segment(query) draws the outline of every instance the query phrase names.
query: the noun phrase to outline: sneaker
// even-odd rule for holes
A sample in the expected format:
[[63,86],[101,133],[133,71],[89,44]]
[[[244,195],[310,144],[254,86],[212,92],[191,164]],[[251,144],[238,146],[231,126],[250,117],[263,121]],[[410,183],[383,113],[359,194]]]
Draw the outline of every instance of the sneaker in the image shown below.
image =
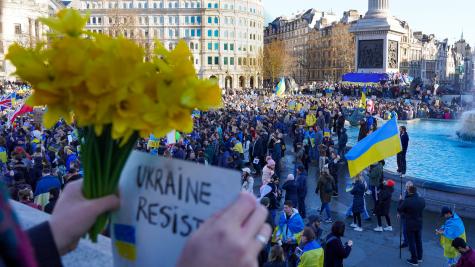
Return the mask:
[[423,261],[424,260],[420,259],[419,258],[418,263],[422,263]]
[[353,229],[356,231],[361,232],[364,230],[360,227],[357,227]]
[[411,265],[414,266],[418,266],[418,262],[416,261],[411,260],[413,259],[407,259],[407,261],[406,262]]
[[351,226],[350,227],[354,228],[358,227],[358,225],[354,223],[353,223],[349,225]]
[[383,228],[381,227],[377,227],[373,229],[375,230],[373,231],[379,232],[383,232]]
[[331,196],[334,197],[338,197],[340,195],[337,193],[335,193]]
[[404,248],[408,247],[408,244],[406,243],[404,243],[400,245],[400,248]]
[[384,228],[383,227],[384,231],[393,231],[393,230],[392,226],[389,226]]
[[331,218],[326,219],[324,222],[327,223],[332,223],[333,222]]

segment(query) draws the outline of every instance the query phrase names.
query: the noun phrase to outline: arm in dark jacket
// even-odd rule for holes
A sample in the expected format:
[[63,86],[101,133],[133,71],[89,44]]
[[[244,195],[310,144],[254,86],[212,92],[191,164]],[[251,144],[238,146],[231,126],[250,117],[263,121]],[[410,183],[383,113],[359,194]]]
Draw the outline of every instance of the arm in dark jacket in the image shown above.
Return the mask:
[[39,267],[58,267],[62,266],[62,264],[60,256],[54,240],[50,226],[48,222],[44,222],[32,228],[27,231],[31,244],[35,252],[37,262]]
[[341,240],[337,239],[339,240],[334,241],[336,253],[337,257],[343,259],[347,258],[350,255],[351,251],[351,247],[347,245],[344,246],[341,241]]

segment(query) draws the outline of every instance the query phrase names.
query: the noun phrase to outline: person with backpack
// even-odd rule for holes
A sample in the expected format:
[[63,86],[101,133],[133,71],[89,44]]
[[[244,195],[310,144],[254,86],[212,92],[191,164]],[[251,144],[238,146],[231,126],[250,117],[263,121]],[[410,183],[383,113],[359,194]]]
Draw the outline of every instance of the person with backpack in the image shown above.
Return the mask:
[[345,228],[345,223],[341,221],[337,221],[332,225],[331,232],[325,239],[324,252],[324,267],[343,267],[343,260],[347,258],[350,254],[352,249],[353,244],[353,240],[349,240],[344,245],[340,238],[344,236]]
[[326,223],[332,223],[330,204],[333,194],[335,186],[334,178],[329,174],[329,170],[327,165],[324,167],[317,183],[317,187],[315,193],[320,195],[321,204],[320,215],[325,211],[327,217],[325,220]]

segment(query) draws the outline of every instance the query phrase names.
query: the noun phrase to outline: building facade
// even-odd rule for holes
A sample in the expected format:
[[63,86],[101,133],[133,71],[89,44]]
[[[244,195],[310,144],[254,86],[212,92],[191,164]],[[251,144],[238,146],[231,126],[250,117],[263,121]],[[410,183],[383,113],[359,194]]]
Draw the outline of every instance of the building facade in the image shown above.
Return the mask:
[[57,10],[63,7],[61,2],[54,0],[2,0],[0,3],[0,79],[13,79],[12,74],[15,70],[14,66],[4,59],[10,45],[14,43],[19,43],[25,46],[29,46],[33,45],[37,42],[46,38],[46,34],[47,28],[39,22],[39,17],[46,17],[57,12]]
[[312,9],[300,12],[289,17],[278,17],[264,29],[264,44],[268,45],[272,42],[281,41],[284,43],[286,56],[286,62],[283,75],[294,78],[297,83],[301,84],[307,82],[309,78],[309,68],[310,66],[308,44],[310,36],[315,27],[323,27],[323,25],[328,25],[337,20],[335,14],[330,12],[323,12]]
[[[351,25],[357,21],[359,17],[357,11],[352,10],[344,13],[343,17],[339,22],[333,23],[329,26],[325,26],[313,29],[310,36],[308,44],[310,65],[309,63],[309,81],[319,81],[335,82],[340,81],[342,76],[346,73],[355,71],[355,35],[349,31]],[[348,19],[350,13],[353,19]]]
[[264,11],[261,0],[94,0],[77,0],[73,5],[85,12],[89,12],[90,16],[87,26],[89,30],[114,36],[121,35],[134,40],[145,47],[147,53],[153,52],[154,40],[159,39],[167,49],[173,49],[180,40],[185,40],[189,46],[193,56],[193,62],[199,77],[216,79],[222,89],[247,88],[256,88],[262,85],[262,62],[263,36]]

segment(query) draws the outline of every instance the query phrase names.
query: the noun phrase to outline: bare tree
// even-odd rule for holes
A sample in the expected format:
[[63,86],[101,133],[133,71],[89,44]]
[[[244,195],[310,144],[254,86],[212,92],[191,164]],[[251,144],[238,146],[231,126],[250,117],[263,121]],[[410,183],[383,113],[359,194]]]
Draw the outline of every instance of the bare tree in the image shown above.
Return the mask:
[[272,85],[274,85],[277,77],[285,75],[286,70],[286,66],[288,66],[288,57],[284,41],[275,41],[266,45],[263,52],[263,65],[264,77],[272,82]]

